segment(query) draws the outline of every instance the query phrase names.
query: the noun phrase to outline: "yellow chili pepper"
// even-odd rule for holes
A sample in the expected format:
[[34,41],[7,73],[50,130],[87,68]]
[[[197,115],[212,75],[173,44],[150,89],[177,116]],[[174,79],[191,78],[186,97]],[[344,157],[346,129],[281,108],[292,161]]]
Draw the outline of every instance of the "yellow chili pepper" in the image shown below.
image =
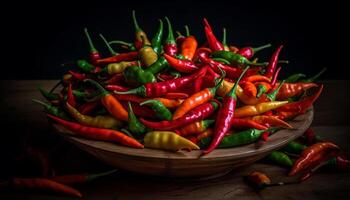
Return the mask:
[[239,118],[241,117],[245,117],[259,115],[265,112],[275,109],[284,105],[288,103],[288,101],[273,101],[271,102],[267,102],[259,103],[255,105],[249,105],[238,108],[235,111],[234,116]]
[[84,125],[101,128],[113,128],[120,127],[122,124],[122,122],[118,120],[111,116],[103,116],[99,115],[95,117],[93,117],[86,115],[81,114],[80,112],[73,107],[67,103],[66,102],[66,107],[71,116],[75,119],[80,123]]
[[107,70],[108,74],[112,75],[113,74],[122,73],[126,67],[137,65],[137,62],[133,61],[130,62],[124,61],[121,62],[117,63],[111,63],[107,65]]
[[142,63],[147,67],[151,66],[154,63],[158,60],[158,54],[154,51],[152,47],[146,44],[144,40],[144,37],[142,36],[143,45],[141,49],[139,51],[139,55]]
[[198,146],[189,140],[180,136],[173,132],[167,131],[153,131],[147,133],[144,138],[144,143],[145,147],[160,149],[170,150],[177,151],[183,149],[191,150],[194,149],[200,149]]

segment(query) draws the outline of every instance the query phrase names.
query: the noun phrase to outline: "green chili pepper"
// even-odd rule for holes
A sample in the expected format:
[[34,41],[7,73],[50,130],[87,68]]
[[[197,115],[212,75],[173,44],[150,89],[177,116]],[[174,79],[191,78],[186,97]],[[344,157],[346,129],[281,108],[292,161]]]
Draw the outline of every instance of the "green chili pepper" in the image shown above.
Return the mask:
[[139,104],[142,106],[146,104],[150,104],[152,109],[155,111],[157,117],[161,120],[171,120],[172,118],[172,113],[165,107],[163,103],[157,100],[148,100],[141,103]]
[[234,52],[226,51],[216,51],[212,53],[212,57],[215,58],[222,58],[230,62],[232,65],[240,67],[243,67],[247,65],[258,66],[267,66],[268,64],[267,62],[263,63],[254,63],[248,60],[248,59],[241,55],[233,53]]
[[138,137],[147,132],[147,128],[139,121],[134,113],[130,102],[128,102],[128,127],[132,134],[133,134],[137,137]]
[[282,151],[293,154],[300,154],[307,146],[304,145],[298,142],[292,141],[290,142],[286,145],[286,146],[281,149]]
[[95,66],[94,66],[87,61],[85,60],[78,60],[77,62],[77,66],[83,71],[89,73],[95,70]]
[[157,54],[160,54],[162,50],[162,45],[161,43],[163,35],[163,23],[161,19],[159,19],[159,28],[155,35],[152,39],[151,41],[153,49]]
[[136,66],[129,66],[131,67],[127,67],[123,72],[124,77],[127,83],[135,85],[143,85],[141,84],[156,82],[156,78],[155,77],[151,72],[145,71],[140,67]]
[[45,99],[49,100],[47,101],[57,100],[61,97],[59,97],[59,94],[55,93],[51,93],[47,91],[40,87],[38,87],[38,89],[42,95],[43,97],[44,95]]
[[300,82],[309,83],[310,82],[314,82],[318,77],[319,79],[319,76],[323,74],[326,70],[328,68],[323,68],[321,71],[312,77],[309,77],[311,78],[301,80]]
[[266,157],[269,161],[273,162],[282,166],[289,167],[291,167],[293,165],[293,161],[289,158],[289,156],[282,152],[278,151],[274,151]]
[[160,56],[162,57],[159,57],[157,61],[143,71],[148,72],[154,74],[155,74],[159,72],[168,66],[170,65],[168,63],[164,56]]
[[[262,133],[266,132],[266,130],[249,129],[244,131],[227,136],[224,137],[221,142],[218,146],[218,148],[228,148],[242,145],[251,143],[257,141],[260,137]],[[204,138],[199,141],[201,148],[206,148],[211,142],[212,138],[210,137],[206,138]]]
[[300,78],[303,78],[307,76],[305,74],[297,73],[298,74],[294,74],[286,78],[285,81],[287,83],[293,83],[297,82]]
[[32,101],[41,105],[45,108],[46,112],[55,116],[62,118],[62,119],[71,120],[71,118],[62,110],[60,108],[49,104],[36,99],[32,99]]

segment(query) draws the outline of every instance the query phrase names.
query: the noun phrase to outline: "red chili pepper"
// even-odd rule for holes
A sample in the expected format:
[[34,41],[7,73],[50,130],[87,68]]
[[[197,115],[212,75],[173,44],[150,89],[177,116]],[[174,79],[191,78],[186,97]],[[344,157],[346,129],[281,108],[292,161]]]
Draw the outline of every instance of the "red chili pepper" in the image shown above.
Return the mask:
[[81,105],[78,109],[78,110],[80,113],[85,115],[90,113],[94,110],[100,105],[100,101],[91,101],[93,102],[88,102],[84,104]]
[[273,54],[270,60],[269,64],[266,69],[265,76],[269,77],[267,78],[272,78],[272,77],[274,73],[278,63],[278,59],[280,52],[283,47],[283,45],[280,45],[278,48]]
[[136,95],[130,94],[114,94],[113,96],[119,100],[122,101],[126,101],[126,102],[128,101],[140,104],[141,103],[149,99],[147,98],[143,98]]
[[136,148],[143,148],[144,146],[136,140],[120,132],[115,130],[98,128],[92,127],[83,126],[77,123],[67,121],[52,115],[48,114],[47,115],[47,116],[65,127],[73,132],[78,135],[90,139],[105,141],[114,142],[120,143],[124,145]]
[[198,69],[198,68],[192,61],[188,60],[181,60],[173,57],[165,53],[164,56],[168,62],[170,66],[177,70],[177,71],[185,73],[190,73]]
[[115,93],[122,94],[135,94],[146,97],[161,97],[165,95],[170,92],[181,92],[180,89],[188,85],[197,78],[203,76],[206,72],[207,68],[205,67],[200,68],[197,72],[192,74],[192,75],[179,78],[173,80],[169,80],[161,82],[155,83],[147,83],[137,88],[130,90],[126,92],[117,92]]
[[[135,115],[139,117],[149,118],[153,119],[156,118],[156,113],[150,107],[144,106],[140,106],[139,103],[131,102],[132,109]],[[124,108],[124,109],[128,109],[128,105],[127,101],[122,101],[121,103]]]
[[[277,99],[280,100],[288,99],[288,98],[296,96],[301,94],[305,91],[313,87],[317,87],[317,84],[313,83],[284,83],[277,95]],[[278,86],[278,84],[275,85]]]
[[271,81],[271,79],[265,76],[261,75],[252,75],[250,76],[246,76],[246,77],[242,79],[242,83],[243,81],[246,82],[265,82],[270,83]]
[[216,121],[214,131],[214,135],[212,140],[209,146],[203,153],[203,154],[207,154],[214,150],[220,143],[223,138],[231,127],[231,126],[234,116],[237,100],[236,90],[240,80],[241,80],[243,76],[249,68],[249,66],[245,68],[245,69],[237,80],[234,86],[223,98],[223,100],[222,107],[220,108],[216,117]]
[[319,163],[328,156],[336,153],[339,151],[339,147],[336,145],[330,142],[324,142],[320,143],[317,143],[304,149],[299,158],[295,162],[291,170],[288,175],[293,176],[302,171],[308,170],[311,167],[315,165],[315,163]]
[[271,84],[271,88],[274,88],[276,86],[277,80],[278,77],[281,69],[281,67],[279,67],[276,71],[272,79]]
[[172,27],[170,21],[167,17],[164,18],[166,19],[168,26],[168,35],[164,43],[164,44],[163,48],[165,53],[171,56],[176,56],[178,50],[176,42],[174,38]]
[[116,74],[114,75],[109,79],[104,82],[106,84],[117,84],[124,80],[124,77],[122,73],[118,73],[120,74]]
[[181,99],[188,98],[189,96],[188,94],[184,93],[167,93],[164,97],[164,98],[173,99]]
[[266,130],[269,128],[265,126],[260,124],[259,123],[254,121],[250,119],[248,119],[234,118],[231,123],[231,126],[235,128],[252,128],[260,130]]
[[342,154],[335,157],[336,164],[336,168],[343,171],[349,171],[350,169],[350,160],[344,155]]
[[96,64],[103,65],[105,65],[111,63],[116,63],[124,61],[132,61],[136,60],[138,56],[138,52],[137,51],[133,51],[133,52],[124,53],[118,54],[118,55],[106,58],[103,58],[96,61]]
[[219,51],[224,50],[224,47],[222,43],[218,40],[217,39],[213,33],[211,28],[207,20],[205,19],[204,18],[205,28],[205,32],[208,44],[210,49],[214,51]]
[[252,121],[262,124],[267,124],[268,126],[281,127],[290,129],[293,128],[291,125],[284,121],[278,118],[273,116],[259,115],[251,118]]
[[82,81],[87,78],[86,74],[79,73],[69,70],[68,73],[72,75],[75,79]]
[[146,126],[153,129],[158,130],[173,130],[182,127],[191,123],[205,119],[214,113],[214,112],[218,106],[218,103],[214,101],[210,102],[208,102],[200,105],[193,109],[187,113],[182,117],[175,120],[169,121],[152,122],[141,118],[140,121]]
[[322,142],[323,140],[317,135],[316,134],[312,128],[309,128],[304,132],[303,137],[305,139],[305,143],[308,145],[311,145],[317,142]]
[[268,141],[269,136],[269,132],[264,132],[263,134],[262,132],[261,139],[266,142],[267,141]]
[[116,85],[107,85],[106,84],[105,89],[112,91],[124,91],[122,92],[130,90],[130,88],[124,86]]
[[84,31],[88,41],[90,49],[90,60],[94,65],[97,64],[97,59],[98,61],[101,57],[99,53],[94,46],[90,36],[88,32],[87,28],[84,28]]
[[73,93],[72,86],[72,84],[68,84],[67,97],[67,101],[72,107],[76,107],[77,105],[77,103],[75,97]]
[[237,54],[239,54],[247,58],[248,59],[252,58],[256,52],[260,51],[267,48],[271,47],[271,44],[267,44],[259,47],[252,48],[254,47],[245,47],[238,50]]

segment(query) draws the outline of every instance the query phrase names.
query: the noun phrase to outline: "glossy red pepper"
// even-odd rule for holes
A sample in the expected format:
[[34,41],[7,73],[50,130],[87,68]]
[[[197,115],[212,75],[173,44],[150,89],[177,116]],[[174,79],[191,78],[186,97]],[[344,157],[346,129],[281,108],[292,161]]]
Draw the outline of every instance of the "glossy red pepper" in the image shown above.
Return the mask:
[[132,61],[136,60],[138,56],[138,52],[137,51],[133,51],[131,52],[118,54],[118,55],[106,58],[98,59],[96,62],[96,64],[101,65],[103,65],[111,63],[116,63],[124,61]]
[[188,60],[182,60],[178,59],[166,54],[164,54],[164,56],[171,67],[172,67],[178,71],[184,73],[190,73],[198,69],[198,68],[192,61]]
[[272,78],[272,77],[275,72],[278,62],[279,55],[281,50],[283,47],[283,45],[280,45],[277,49],[273,54],[268,65],[266,69],[265,76],[269,77],[267,78]]
[[252,58],[256,52],[260,51],[267,48],[271,47],[271,44],[267,44],[259,47],[252,48],[254,47],[245,47],[238,50],[237,54],[239,54],[247,58],[248,59]]
[[90,50],[90,60],[94,65],[97,64],[97,59],[98,61],[101,57],[99,53],[96,49],[95,46],[94,46],[90,36],[88,32],[87,28],[84,28],[84,32],[87,38],[89,44]]
[[127,91],[131,89],[129,88],[124,86],[116,85],[107,85],[106,84],[105,89],[112,91]]
[[176,56],[178,51],[177,45],[175,40],[174,37],[172,27],[170,21],[166,16],[165,18],[167,22],[168,28],[168,35],[164,43],[164,44],[163,48],[165,53],[171,56]]
[[87,78],[87,75],[82,73],[78,73],[70,70],[67,72],[72,75],[75,79],[82,81]]
[[77,105],[77,103],[75,97],[73,93],[72,86],[72,84],[70,84],[68,85],[67,94],[67,101],[71,106],[76,107]]
[[207,40],[209,48],[213,51],[219,51],[224,50],[224,47],[222,43],[218,40],[217,39],[212,31],[212,30],[207,20],[205,19],[204,18],[205,28],[205,33]]

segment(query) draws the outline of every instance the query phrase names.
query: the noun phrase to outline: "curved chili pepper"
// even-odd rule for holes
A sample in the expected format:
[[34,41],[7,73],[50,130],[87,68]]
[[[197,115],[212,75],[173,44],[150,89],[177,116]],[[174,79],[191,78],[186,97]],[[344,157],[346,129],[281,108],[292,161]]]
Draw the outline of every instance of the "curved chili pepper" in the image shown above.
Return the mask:
[[140,102],[140,106],[146,105],[147,104],[151,106],[152,110],[154,110],[158,119],[163,120],[171,120],[172,116],[172,114],[160,101],[156,100],[148,100],[141,103]]
[[49,179],[63,184],[73,184],[89,182],[101,177],[109,175],[117,171],[116,169],[101,173],[90,174],[86,173],[78,174],[72,174],[55,176]]
[[77,103],[75,97],[73,93],[72,86],[72,84],[70,84],[68,85],[67,96],[67,101],[71,106],[76,107],[77,105]]
[[166,21],[167,21],[168,29],[168,35],[164,43],[163,50],[164,48],[164,53],[165,53],[171,56],[176,56],[178,50],[176,42],[174,38],[172,27],[169,19],[167,18],[169,17],[165,17]]
[[318,163],[323,159],[329,154],[333,154],[338,152],[340,148],[336,145],[330,142],[323,142],[321,143],[317,143],[304,149],[299,158],[295,162],[291,170],[288,175],[293,176],[302,171],[304,171],[308,169],[308,168],[316,163]]
[[140,49],[142,46],[142,37],[144,37],[144,43],[147,45],[151,45],[151,44],[148,39],[147,35],[139,26],[136,18],[136,14],[135,10],[132,11],[132,15],[135,31],[135,45],[136,49]]
[[271,87],[274,88],[277,82],[277,79],[279,75],[281,68],[280,66],[276,71],[272,79],[271,83]]
[[250,119],[260,124],[268,124],[270,126],[277,127],[281,127],[290,129],[293,128],[290,124],[274,116],[258,115],[259,116],[254,116]]
[[170,121],[166,121],[154,122],[148,121],[141,118],[141,122],[148,127],[157,130],[173,130],[184,126],[197,121],[205,119],[211,115],[217,109],[218,105],[219,104],[213,101],[212,101],[200,105],[193,109],[187,113],[182,117],[175,120]]
[[243,81],[241,81],[240,85],[242,88],[244,93],[248,96],[252,97],[256,97],[257,95],[257,89],[255,85],[251,82]]
[[68,73],[72,75],[75,79],[82,81],[87,78],[87,75],[85,74],[79,73],[69,70]]
[[130,51],[132,52],[118,54],[118,55],[110,57],[100,59],[96,61],[96,64],[101,65],[103,65],[111,63],[116,63],[124,61],[132,61],[136,60],[138,56],[138,52],[136,51]]
[[160,54],[162,50],[162,45],[161,43],[163,35],[163,21],[161,19],[157,19],[159,20],[159,27],[156,33],[152,39],[151,41],[153,50],[158,54]]
[[238,54],[233,53],[233,52],[228,51],[224,51],[220,50],[222,51],[216,51],[211,54],[213,56],[211,57],[216,57],[223,58],[227,60],[231,63],[232,66],[239,67],[243,67],[248,65],[255,66],[265,66],[269,64],[267,63],[254,63],[250,61],[246,58]]
[[268,65],[266,69],[265,76],[269,77],[267,78],[272,78],[272,77],[275,72],[276,66],[277,68],[278,59],[280,52],[283,47],[283,45],[280,45],[277,49],[273,54]]
[[207,88],[199,92],[195,93],[188,98],[184,100],[182,104],[176,109],[173,116],[173,120],[175,120],[182,117],[183,116],[188,112],[194,108],[213,99],[215,95],[217,90],[220,86],[223,80],[223,76],[219,82],[218,82],[216,86],[211,88]]
[[119,101],[111,94],[107,91],[98,83],[97,82],[90,79],[86,79],[85,82],[88,82],[94,85],[100,92],[102,97],[101,98],[101,102],[103,106],[107,109],[110,114],[116,118],[124,121],[128,121],[128,114]]
[[236,107],[237,100],[236,89],[237,91],[237,86],[242,78],[243,76],[249,68],[249,66],[248,65],[243,72],[237,80],[234,86],[223,98],[223,100],[222,107],[220,108],[216,117],[216,121],[214,131],[214,135],[213,139],[210,144],[210,145],[203,153],[203,154],[207,154],[214,150],[220,143],[228,131],[231,127],[232,120],[233,120]]
[[162,102],[162,104],[166,107],[171,109],[172,108],[176,108],[181,105],[184,100],[182,99],[176,99],[160,98],[155,98],[153,99],[161,102]]
[[198,68],[192,61],[188,60],[181,60],[173,57],[165,53],[164,56],[167,61],[168,61],[169,65],[175,69],[180,72],[187,73],[193,72],[194,71],[198,69]]
[[205,28],[205,33],[209,48],[214,51],[219,51],[224,50],[224,47],[222,43],[218,41],[214,34],[213,33],[211,28],[207,20],[205,19],[204,18]]
[[94,110],[100,105],[100,101],[93,101],[91,102],[87,102],[81,105],[78,109],[78,110],[80,113],[85,115],[90,113]]
[[149,132],[145,135],[144,140],[145,147],[160,149],[162,149],[176,151],[183,149],[190,150],[195,149],[199,149],[199,147],[195,144],[189,140],[180,136],[173,132],[167,131],[151,131],[153,132]]
[[97,64],[97,59],[98,61],[101,57],[99,53],[96,49],[94,45],[88,32],[87,28],[84,28],[84,32],[88,41],[90,49],[90,60],[93,64]]
[[130,88],[118,85],[107,85],[106,84],[105,89],[113,91],[128,91]]
[[274,163],[278,164],[282,166],[289,167],[287,168],[292,167],[293,163],[293,162],[289,157],[288,155],[282,152],[278,151],[274,151],[270,153],[266,158],[270,161]]
[[65,105],[67,109],[71,116],[81,124],[83,125],[95,127],[100,128],[107,128],[111,129],[119,127],[123,124],[122,123],[114,118],[110,116],[102,116],[100,115],[93,117],[86,115],[82,114],[71,105],[67,102]]
[[253,48],[254,47],[246,47],[242,48],[237,51],[237,54],[239,54],[243,56],[248,59],[252,58],[256,52],[260,51],[267,48],[271,47],[271,44],[267,44],[262,46],[261,46]]
[[144,146],[136,140],[120,132],[115,130],[98,128],[92,127],[83,126],[77,123],[67,121],[59,118],[49,114],[47,116],[68,129],[74,132],[74,134],[90,139],[105,141],[115,142],[120,143],[124,145],[136,148],[143,148]]
[[147,132],[147,128],[138,120],[134,113],[130,102],[128,102],[128,117],[129,115],[128,122],[128,127],[132,134],[135,134],[136,137],[139,137]]
[[151,72],[145,71],[140,67],[136,66],[128,66],[123,72],[124,78],[126,82],[132,85],[136,85],[136,86],[141,84],[157,82],[155,77]]
[[271,185],[271,181],[269,177],[265,174],[261,172],[256,171],[252,172],[248,175],[243,178],[250,184],[256,188],[261,189],[262,189],[270,185]]
[[182,136],[185,136],[193,134],[199,134],[203,132],[216,121],[213,120],[203,120],[196,122],[192,123],[180,128],[180,129],[174,131],[178,134]]
[[316,87],[317,87],[317,84],[313,83],[285,83],[280,90],[277,95],[277,99],[288,99],[288,98],[296,96],[301,94],[305,91],[311,88]]
[[32,101],[39,104],[43,106],[46,112],[55,116],[68,120],[70,120],[70,117],[59,107],[54,106],[50,104],[42,102],[42,101],[36,99],[32,99]]
[[184,57],[184,58],[188,60],[192,60],[196,51],[198,44],[196,38],[193,36],[187,36],[184,40],[181,45],[181,53]]
[[308,147],[300,143],[295,141],[292,141],[290,142],[285,146],[281,149],[282,151],[292,154],[298,154],[302,153],[302,151],[306,148]]
[[161,71],[167,67],[168,66],[169,66],[167,59],[166,60],[164,56],[160,56],[157,61],[144,70],[144,71],[149,72],[153,74],[155,74]]
[[165,95],[170,92],[177,92],[183,87],[189,84],[194,80],[199,77],[204,75],[206,71],[207,68],[201,68],[195,73],[189,76],[178,78],[173,80],[169,80],[161,82],[155,83],[147,83],[137,88],[130,90],[126,92],[116,92],[114,93],[121,94],[135,94],[146,97],[161,97]]
[[243,106],[239,108],[236,109],[234,116],[239,118],[244,117],[259,115],[263,113],[283,106],[287,104],[289,102],[287,101],[274,101],[272,102],[265,102],[259,103],[255,105],[251,105]]
[[256,74],[258,75],[253,75],[244,77],[242,80],[243,83],[243,81],[248,82],[265,82],[270,83],[271,81],[271,79],[265,76],[261,75],[260,75]]
[[235,128],[252,128],[260,130],[266,130],[269,128],[265,126],[258,123],[253,120],[249,119],[245,119],[235,118],[232,121],[231,126]]

